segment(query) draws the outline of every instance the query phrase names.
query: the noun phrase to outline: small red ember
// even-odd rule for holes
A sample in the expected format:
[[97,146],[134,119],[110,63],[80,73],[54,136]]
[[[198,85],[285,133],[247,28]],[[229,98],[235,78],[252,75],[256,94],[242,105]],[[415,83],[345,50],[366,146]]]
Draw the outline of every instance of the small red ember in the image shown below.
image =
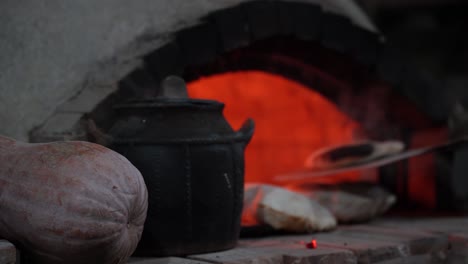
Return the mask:
[[311,249],[315,249],[317,247],[317,243],[315,239],[312,239],[310,242],[305,244],[306,246],[306,248]]

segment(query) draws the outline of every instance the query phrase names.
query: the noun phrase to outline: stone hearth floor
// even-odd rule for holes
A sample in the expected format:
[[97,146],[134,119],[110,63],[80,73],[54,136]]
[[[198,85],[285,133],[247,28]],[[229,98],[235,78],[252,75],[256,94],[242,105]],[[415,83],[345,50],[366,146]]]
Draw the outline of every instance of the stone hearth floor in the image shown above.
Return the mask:
[[[135,264],[259,264],[306,264],[319,263],[323,264],[334,263],[376,263],[383,264],[406,263],[468,263],[468,217],[463,218],[397,218],[376,220],[366,224],[344,225],[334,231],[304,235],[289,235],[240,240],[239,245],[234,249],[206,254],[188,256],[184,258],[177,257],[157,258],[131,258],[128,263]],[[13,264],[16,253],[12,244],[0,240],[0,264]],[[316,240],[317,247],[313,249],[306,246],[312,239]]]

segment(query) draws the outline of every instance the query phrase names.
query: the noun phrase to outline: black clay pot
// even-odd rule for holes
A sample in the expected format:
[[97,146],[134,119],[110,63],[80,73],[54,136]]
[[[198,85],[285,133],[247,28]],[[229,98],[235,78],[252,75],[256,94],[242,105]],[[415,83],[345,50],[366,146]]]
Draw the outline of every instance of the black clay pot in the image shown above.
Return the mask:
[[239,237],[243,197],[244,173],[244,150],[253,135],[254,123],[249,118],[238,132],[234,132],[221,113],[225,105],[215,101],[184,98],[157,98],[152,100],[130,102],[115,109],[118,119],[109,133],[112,138],[111,148],[125,156],[140,170],[145,180],[149,195],[149,206],[143,234],[136,255],[145,256],[177,256],[223,250],[234,247]]

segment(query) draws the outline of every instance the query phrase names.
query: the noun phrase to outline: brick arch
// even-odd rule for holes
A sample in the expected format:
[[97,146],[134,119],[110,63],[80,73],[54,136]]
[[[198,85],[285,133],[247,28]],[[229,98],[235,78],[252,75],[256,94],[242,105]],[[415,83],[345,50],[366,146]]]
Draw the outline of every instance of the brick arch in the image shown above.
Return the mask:
[[[151,52],[144,57],[144,65],[130,74],[119,82],[119,90],[99,105],[91,115],[105,130],[112,124],[112,111],[110,106],[129,97],[139,97],[156,96],[161,79],[172,74],[181,75],[188,81],[194,80],[200,77],[228,71],[245,70],[260,70],[278,74],[297,81],[315,89],[340,107],[358,121],[365,122],[367,117],[367,109],[361,98],[371,98],[370,90],[378,86],[390,99],[375,97],[370,99],[380,100],[383,108],[395,103],[407,105],[413,113],[418,112],[399,94],[406,95],[398,87],[389,92],[389,85],[384,82],[397,80],[393,66],[394,61],[385,57],[386,51],[384,39],[379,33],[356,23],[344,15],[329,11],[316,4],[292,2],[264,1],[253,1],[215,12],[201,19],[200,24],[177,32],[173,40],[162,47]],[[405,120],[401,126],[412,129],[416,126],[430,126],[423,114],[415,113],[422,123],[414,124],[414,120]],[[407,115],[398,112],[389,118],[388,129],[380,129],[392,131],[392,122]],[[394,137],[394,134],[384,135],[376,134],[375,137]]]
[[[296,60],[297,54],[285,54],[284,58],[308,64],[323,71],[334,78],[350,76],[354,82],[361,77],[369,82],[369,77],[392,82],[402,94],[415,94],[414,89],[426,89],[425,84],[418,84],[415,88],[413,84],[402,81],[401,70],[392,53],[388,52],[382,37],[365,18],[357,11],[356,6],[343,5],[342,1],[309,0],[300,2],[284,1],[248,1],[232,7],[212,12],[201,18],[197,25],[185,28],[174,33],[169,42],[149,52],[144,52],[143,63],[133,71],[119,80],[115,91],[104,98],[89,104],[94,107],[82,113],[96,120],[101,127],[106,128],[112,119],[112,105],[131,97],[155,96],[160,80],[171,73],[184,76],[188,81],[203,75],[215,73],[213,66],[218,66],[219,58],[228,58],[235,55],[238,50],[257,46],[272,39],[290,39],[300,43],[306,43],[340,56],[344,57],[354,65],[358,65],[358,70],[346,74],[327,71],[331,69],[336,70],[336,65],[326,65],[329,57],[316,57],[321,63]],[[40,129],[34,130],[31,134],[32,141],[45,141],[57,139],[48,137],[46,129],[49,121]],[[83,89],[78,96],[78,100],[90,91],[94,89]],[[315,86],[321,88],[317,83],[324,83],[319,77],[314,78]],[[288,76],[306,83],[311,80]],[[333,99],[333,93],[326,94],[328,90],[321,90],[326,95]],[[279,71],[281,67],[262,70]],[[73,124],[73,130],[80,130],[80,126]],[[412,87],[409,93],[404,86]],[[243,67],[238,64],[230,64],[236,67]],[[70,135],[67,139],[74,139],[74,135]],[[278,54],[284,55],[285,49]]]
[[[0,119],[10,125],[0,130],[3,134],[25,140],[29,135],[29,140],[33,142],[58,140],[85,139],[78,122],[82,115],[90,112],[109,97],[115,97],[114,93],[118,87],[117,83],[135,69],[142,65],[142,57],[155,50],[163,48],[164,44],[173,41],[177,32],[206,22],[206,17],[220,10],[235,9],[248,3],[259,1],[241,0],[207,1],[197,0],[190,1],[175,0],[164,3],[157,1],[118,1],[111,4],[104,1],[85,0],[79,4],[84,13],[75,13],[76,8],[67,8],[68,4],[64,6],[53,6],[42,12],[27,15],[28,8],[18,9],[15,17],[29,17],[28,21],[14,20],[4,26],[17,23],[28,31],[21,36],[25,44],[15,46],[16,51],[23,55],[21,60],[29,66],[10,69],[16,57],[9,56],[0,67],[7,65],[9,70],[0,80],[1,85],[7,87],[15,87],[15,101],[7,98],[11,93],[5,93],[0,99],[6,103]],[[369,20],[353,1],[333,0],[293,0],[296,2],[310,4],[328,12],[348,17],[356,24],[371,31],[376,31]],[[44,17],[68,18],[60,23],[40,23],[40,29],[30,23],[37,21],[44,21]],[[18,77],[28,73],[28,71],[38,71],[42,74],[29,73],[28,78]],[[105,10],[106,14],[99,14],[98,10]],[[41,39],[33,38],[40,33]],[[34,5],[33,1],[23,6]],[[42,39],[47,39],[47,43],[41,43]],[[294,1],[282,0],[289,3]],[[259,19],[264,20],[260,14]]]

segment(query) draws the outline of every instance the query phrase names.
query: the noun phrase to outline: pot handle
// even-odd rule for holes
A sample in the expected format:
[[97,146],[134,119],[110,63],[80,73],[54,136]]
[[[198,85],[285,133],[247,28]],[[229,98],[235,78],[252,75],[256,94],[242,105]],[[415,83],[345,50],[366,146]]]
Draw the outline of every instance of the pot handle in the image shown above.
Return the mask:
[[255,123],[253,119],[249,118],[243,123],[243,124],[240,129],[236,132],[240,138],[241,137],[244,141],[244,147],[248,145],[253,135],[255,128]]

